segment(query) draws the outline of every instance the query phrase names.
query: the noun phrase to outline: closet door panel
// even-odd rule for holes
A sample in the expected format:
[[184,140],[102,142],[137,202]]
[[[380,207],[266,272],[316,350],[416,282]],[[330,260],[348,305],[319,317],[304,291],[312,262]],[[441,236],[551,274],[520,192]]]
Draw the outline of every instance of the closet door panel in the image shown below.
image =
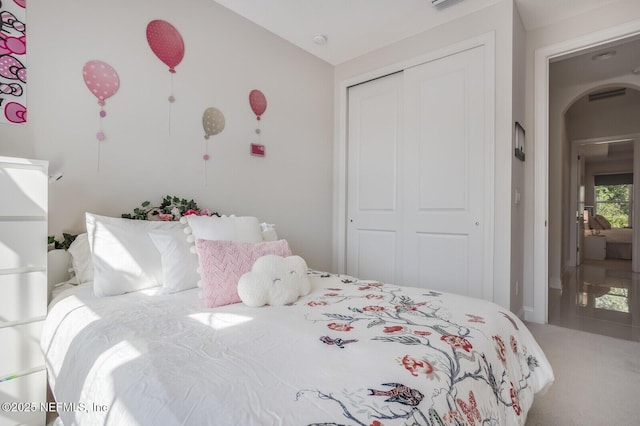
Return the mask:
[[347,177],[347,274],[359,277],[391,282],[399,280],[398,260],[401,253],[401,213],[398,202],[402,199],[400,160],[402,136],[402,73],[388,76],[349,88],[348,172]]
[[409,285],[459,293],[477,297],[493,297],[483,294],[483,248],[485,164],[485,116],[484,59],[482,46],[452,55],[405,70],[405,168],[405,196],[403,200],[405,249],[404,264],[405,283]]

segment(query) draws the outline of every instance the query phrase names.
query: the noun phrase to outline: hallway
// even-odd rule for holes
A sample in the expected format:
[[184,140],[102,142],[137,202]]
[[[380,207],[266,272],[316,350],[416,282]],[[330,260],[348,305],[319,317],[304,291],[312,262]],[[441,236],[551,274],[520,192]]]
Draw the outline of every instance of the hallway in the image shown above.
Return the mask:
[[562,279],[562,290],[549,288],[549,323],[554,325],[632,341],[640,341],[640,274],[631,273],[631,261],[617,260],[594,261],[592,260],[568,271]]

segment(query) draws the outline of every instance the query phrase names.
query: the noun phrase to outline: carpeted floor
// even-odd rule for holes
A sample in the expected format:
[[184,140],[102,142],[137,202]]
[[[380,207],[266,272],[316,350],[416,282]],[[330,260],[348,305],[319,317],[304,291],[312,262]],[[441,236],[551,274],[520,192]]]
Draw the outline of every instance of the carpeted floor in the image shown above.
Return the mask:
[[544,395],[537,395],[527,420],[526,426],[542,425],[547,426],[607,426],[611,425],[622,426],[640,425],[640,342],[634,342],[548,325],[527,323],[527,325],[546,354],[554,370],[555,382]]

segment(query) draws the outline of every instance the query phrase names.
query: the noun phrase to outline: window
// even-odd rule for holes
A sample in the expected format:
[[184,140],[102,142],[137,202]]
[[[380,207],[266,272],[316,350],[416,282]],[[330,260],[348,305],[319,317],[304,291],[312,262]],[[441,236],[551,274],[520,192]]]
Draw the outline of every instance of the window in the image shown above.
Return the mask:
[[631,226],[632,195],[633,189],[633,174],[617,174],[615,175],[600,175],[594,176],[595,184],[595,207],[596,213],[605,217],[611,224],[613,228],[622,228]]

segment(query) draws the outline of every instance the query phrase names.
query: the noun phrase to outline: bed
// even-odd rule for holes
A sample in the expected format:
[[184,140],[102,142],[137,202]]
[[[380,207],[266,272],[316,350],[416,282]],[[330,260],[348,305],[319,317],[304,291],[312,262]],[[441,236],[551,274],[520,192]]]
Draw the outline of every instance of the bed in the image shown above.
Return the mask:
[[585,237],[592,236],[594,231],[599,235],[604,236],[606,240],[606,259],[615,259],[632,260],[632,244],[633,228],[611,228],[609,229],[598,229],[597,231],[585,230]]
[[632,260],[632,244],[633,232],[632,228],[614,228],[607,218],[600,214],[590,215],[585,223],[584,236],[599,235],[605,237],[606,259],[615,259]]
[[[309,284],[293,301],[251,307],[242,301],[209,306],[205,284],[169,292],[162,284],[106,296],[95,287],[102,286],[101,266],[93,264],[94,277],[58,293],[51,303],[41,339],[50,384],[63,425],[312,425],[329,424],[354,425],[523,425],[535,394],[545,390],[553,381],[553,372],[548,360],[524,324],[512,312],[486,301],[419,288],[411,288],[307,269],[298,279]],[[221,249],[211,240],[196,238],[201,278],[206,281],[203,244],[213,244],[216,255]],[[88,231],[93,262],[101,262],[98,236]],[[241,285],[249,273],[245,271],[236,285]],[[258,245],[266,242],[244,242],[235,244]],[[124,282],[132,276],[120,276]]]

